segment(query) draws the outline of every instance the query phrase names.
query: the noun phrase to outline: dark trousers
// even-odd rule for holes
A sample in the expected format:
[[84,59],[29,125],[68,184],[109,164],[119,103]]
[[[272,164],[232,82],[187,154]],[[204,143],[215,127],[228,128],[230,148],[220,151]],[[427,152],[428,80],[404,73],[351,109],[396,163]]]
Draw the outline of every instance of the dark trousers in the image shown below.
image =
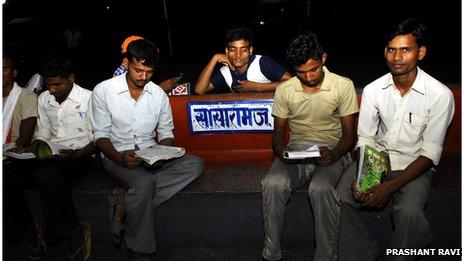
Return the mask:
[[91,167],[93,159],[90,157],[86,157],[76,160],[50,160],[46,161],[30,160],[12,161],[4,165],[3,183],[4,189],[4,228],[8,228],[6,232],[7,237],[13,242],[23,237],[25,231],[33,221],[33,219],[27,204],[24,194],[24,189],[36,187],[39,192],[42,210],[44,217],[46,236],[49,245],[54,245],[60,242],[65,238],[69,236],[70,232],[79,224],[79,219],[74,204],[70,188],[74,182],[85,176]]

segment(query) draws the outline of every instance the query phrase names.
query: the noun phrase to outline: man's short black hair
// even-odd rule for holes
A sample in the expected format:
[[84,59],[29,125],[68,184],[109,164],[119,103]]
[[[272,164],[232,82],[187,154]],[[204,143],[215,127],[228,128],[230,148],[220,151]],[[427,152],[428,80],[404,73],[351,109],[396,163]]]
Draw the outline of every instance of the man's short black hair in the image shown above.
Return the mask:
[[5,59],[9,59],[11,63],[11,68],[14,70],[18,70],[23,64],[24,60],[24,56],[22,50],[22,46],[12,43],[8,43],[3,46],[2,58]]
[[160,63],[160,58],[158,49],[156,45],[152,42],[146,39],[140,39],[132,42],[128,45],[127,50],[125,56],[131,63],[133,59],[139,62],[146,66],[150,67],[154,69],[159,67]]
[[40,75],[43,77],[61,77],[65,78],[74,73],[74,65],[72,60],[69,55],[61,51],[56,51],[54,50],[46,52],[41,61],[41,68]]
[[253,46],[253,33],[250,29],[243,27],[239,27],[241,28],[237,28],[231,29],[226,32],[225,39],[225,46],[227,47],[229,43],[234,41],[243,40],[250,42],[250,46]]
[[304,32],[306,33],[301,33],[291,40],[287,49],[286,54],[287,58],[289,62],[292,66],[298,66],[304,64],[311,59],[318,60],[322,59],[322,56],[324,52],[324,49],[320,43],[317,37],[314,33],[310,32]]
[[414,18],[409,18],[407,19],[402,21],[396,24],[387,35],[386,38],[386,44],[388,44],[391,40],[400,35],[403,35],[412,34],[414,37],[418,46],[424,46],[426,43],[426,27],[416,19]]

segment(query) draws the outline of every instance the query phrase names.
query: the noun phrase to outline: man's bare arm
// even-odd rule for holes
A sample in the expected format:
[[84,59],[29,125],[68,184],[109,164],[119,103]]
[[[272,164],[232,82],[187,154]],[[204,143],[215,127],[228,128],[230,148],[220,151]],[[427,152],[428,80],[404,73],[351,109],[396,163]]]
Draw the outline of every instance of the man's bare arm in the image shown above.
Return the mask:
[[29,118],[21,120],[20,124],[19,135],[18,139],[15,142],[17,147],[25,147],[29,146],[33,137],[34,132],[37,121],[37,117],[29,117]]
[[119,165],[124,166],[128,168],[133,168],[139,165],[143,160],[139,157],[136,155],[134,151],[130,151],[118,152],[114,147],[110,139],[106,138],[101,138],[97,140],[96,144],[103,154],[111,160]]
[[278,85],[279,85],[292,77],[288,72],[285,72],[283,76],[282,75],[281,80],[273,82],[267,83],[261,83],[250,81],[239,81],[239,84],[233,87],[234,91],[239,92],[258,92],[275,91]]
[[175,141],[171,138],[168,138],[164,139],[160,141],[159,142],[160,145],[169,146],[173,146],[174,142]]
[[226,55],[224,54],[215,54],[200,74],[200,75],[195,86],[195,92],[198,94],[204,94],[214,89],[214,87],[211,83],[211,77],[217,63],[221,63],[226,65],[231,66]]
[[274,117],[274,132],[272,138],[272,148],[275,156],[281,158],[282,158],[283,152],[285,151],[286,147],[285,133],[287,126],[287,119],[282,118],[275,116]]

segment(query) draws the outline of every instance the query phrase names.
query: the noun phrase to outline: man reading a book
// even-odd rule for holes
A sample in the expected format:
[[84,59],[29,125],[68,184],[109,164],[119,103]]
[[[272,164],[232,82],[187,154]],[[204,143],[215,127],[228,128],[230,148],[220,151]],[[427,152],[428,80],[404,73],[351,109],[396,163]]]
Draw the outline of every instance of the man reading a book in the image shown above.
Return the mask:
[[201,175],[203,168],[203,161],[196,156],[188,155],[167,161],[155,168],[145,168],[135,151],[155,146],[157,144],[170,146],[174,145],[173,120],[168,97],[161,87],[150,81],[159,63],[159,56],[157,48],[151,41],[144,39],[132,41],[128,46],[124,62],[127,67],[127,72],[123,74],[102,82],[95,87],[92,96],[92,106],[91,121],[94,133],[94,137],[97,145],[103,153],[103,165],[108,174],[127,191],[125,198],[125,241],[128,248],[128,255],[131,260],[148,260],[149,256],[156,251],[154,228],[154,209],[158,206],[172,197],[183,188]]
[[41,139],[51,143],[55,143],[66,147],[68,149],[60,150],[57,154],[45,159],[33,169],[33,174],[29,178],[34,180],[39,192],[44,221],[46,228],[46,237],[42,233],[42,229],[36,224],[35,235],[36,242],[29,247],[36,252],[30,257],[36,260],[44,258],[46,249],[58,245],[65,239],[69,247],[69,256],[74,260],[87,260],[90,255],[91,230],[89,225],[80,222],[74,204],[73,198],[70,191],[72,184],[85,175],[91,167],[93,163],[92,155],[94,151],[91,128],[87,113],[91,92],[81,87],[75,83],[75,75],[71,59],[63,53],[51,51],[45,54],[41,63],[42,69],[41,73],[47,90],[38,97],[38,114],[37,129],[34,139]]
[[[4,149],[7,144],[15,143],[11,151],[21,154],[28,151],[31,143],[36,125],[38,113],[37,108],[37,96],[36,94],[21,87],[14,81],[18,73],[18,66],[20,53],[12,46],[6,45],[3,50],[3,143]],[[3,191],[4,195],[3,208],[3,225],[5,238],[7,243],[15,244],[20,242],[26,236],[27,242],[31,245],[35,245],[35,225],[31,214],[30,214],[24,192],[25,183],[32,179],[30,172],[34,169],[32,166],[37,160],[33,159],[27,160],[20,160],[12,158],[3,159]]]
[[19,51],[15,51],[13,47],[6,46],[3,52],[3,76],[2,80],[3,84],[3,144],[10,143],[15,143],[15,147],[12,151],[19,152],[23,152],[29,146],[32,139],[37,120],[38,113],[37,110],[37,95],[33,92],[20,87],[15,81],[15,79],[18,73],[18,61]]
[[[273,151],[276,158],[268,173],[262,181],[262,204],[265,234],[263,258],[267,260],[278,260],[282,257],[281,244],[286,204],[289,200],[292,192],[309,182],[308,192],[315,218],[316,250],[314,260],[329,260],[336,259],[335,252],[337,229],[337,206],[336,187],[341,176],[346,168],[353,162],[348,153],[355,142],[355,114],[359,111],[354,86],[351,80],[330,72],[324,65],[328,56],[314,33],[308,32],[299,35],[291,41],[286,55],[296,71],[296,76],[278,86],[275,94],[272,114],[274,118],[274,132],[272,140]],[[300,160],[293,160],[284,158],[284,151],[289,150],[306,150],[315,145],[319,145],[320,157]],[[290,141],[286,144],[286,130],[288,126],[290,133]]]
[[[370,235],[359,216],[358,209],[383,207],[391,200],[393,204],[392,217],[394,228],[389,248],[398,249],[426,248],[431,243],[432,235],[428,221],[425,216],[424,209],[431,191],[431,180],[434,166],[438,164],[442,151],[445,135],[454,113],[454,101],[452,93],[447,87],[426,73],[418,67],[418,62],[424,59],[426,52],[426,27],[414,19],[407,19],[395,25],[387,36],[384,56],[390,72],[367,85],[363,90],[358,127],[358,147],[367,145],[389,153],[391,169],[383,182],[363,192],[356,191],[354,184],[356,170],[348,172],[343,176],[338,188],[342,205],[341,229],[340,238],[340,256],[346,257],[346,260],[374,260],[380,253],[376,240]],[[393,260],[413,260],[415,256],[388,256]]]

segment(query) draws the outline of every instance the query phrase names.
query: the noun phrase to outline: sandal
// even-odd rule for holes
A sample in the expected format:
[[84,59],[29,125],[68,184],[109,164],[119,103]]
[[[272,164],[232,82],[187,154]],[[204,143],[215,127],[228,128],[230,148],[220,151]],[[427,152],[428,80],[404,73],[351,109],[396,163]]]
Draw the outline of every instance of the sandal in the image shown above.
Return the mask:
[[29,249],[28,259],[31,260],[44,260],[44,259],[46,255],[46,250],[47,250],[45,241],[42,228],[40,224],[36,222],[34,224],[34,231],[36,238],[37,242],[35,246],[27,242],[27,245]]
[[85,261],[89,259],[91,252],[91,226],[87,223],[81,223],[80,225],[82,229],[82,233],[83,239],[82,245],[71,254],[69,254],[69,259],[70,261],[81,260]]
[[120,249],[122,238],[125,228],[122,220],[115,220],[115,209],[118,204],[122,204],[123,209],[125,206],[125,192],[123,188],[114,188],[111,192],[108,198],[109,202],[109,215],[111,227],[111,232],[113,244],[116,249]]

